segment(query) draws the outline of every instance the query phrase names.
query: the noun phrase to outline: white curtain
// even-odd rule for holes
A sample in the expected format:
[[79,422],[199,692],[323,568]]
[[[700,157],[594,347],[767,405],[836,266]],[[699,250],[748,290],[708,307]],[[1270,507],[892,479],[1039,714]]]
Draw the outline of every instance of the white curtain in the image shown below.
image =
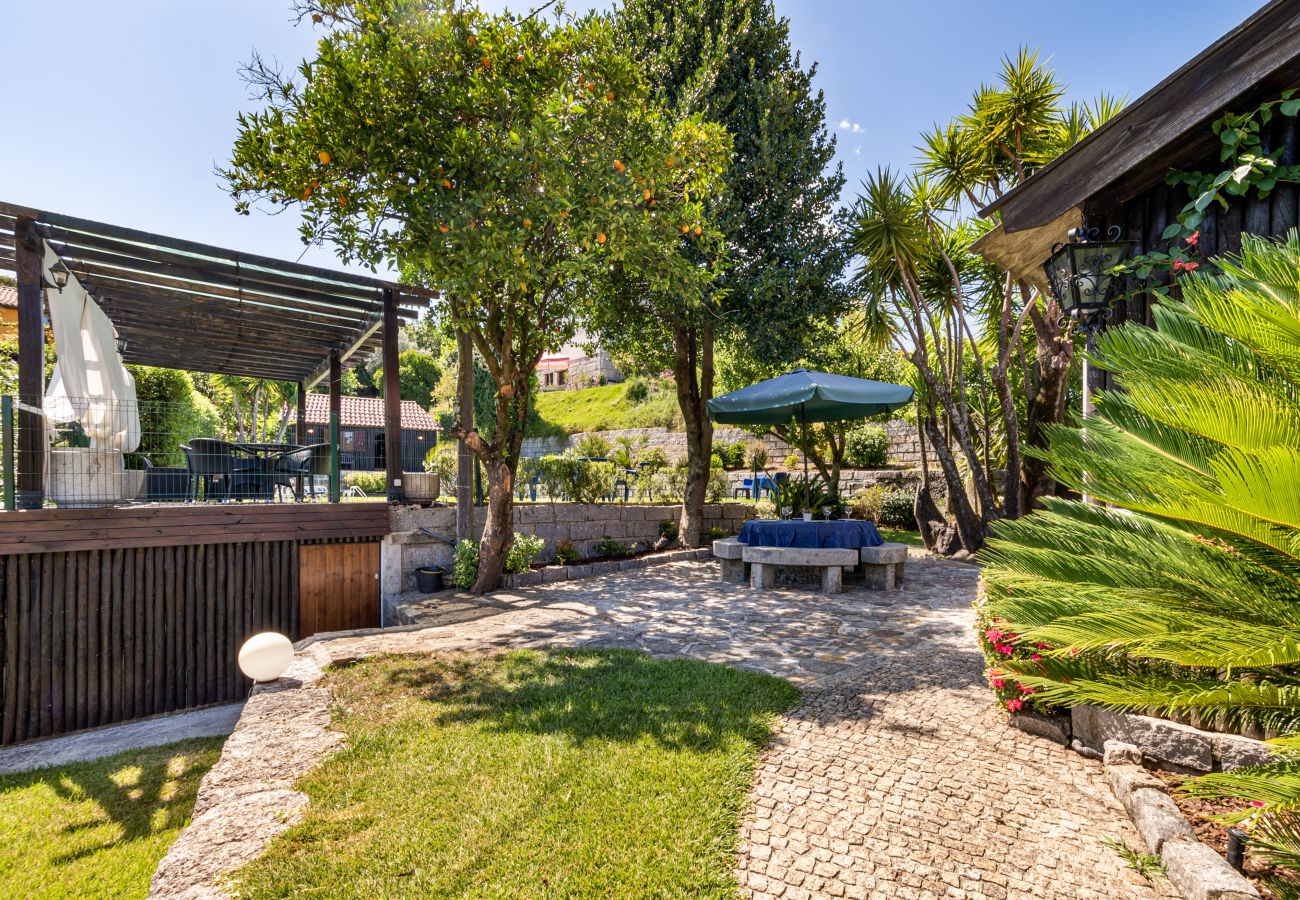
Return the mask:
[[[46,423],[50,425],[79,422],[95,448],[131,452],[140,445],[141,431],[134,378],[126,369],[117,348],[117,334],[113,324],[71,273],[63,289],[49,288],[45,291],[57,353],[57,362],[43,402]],[[47,283],[55,284],[51,271],[60,262],[57,254],[47,243],[44,248],[44,275]]]

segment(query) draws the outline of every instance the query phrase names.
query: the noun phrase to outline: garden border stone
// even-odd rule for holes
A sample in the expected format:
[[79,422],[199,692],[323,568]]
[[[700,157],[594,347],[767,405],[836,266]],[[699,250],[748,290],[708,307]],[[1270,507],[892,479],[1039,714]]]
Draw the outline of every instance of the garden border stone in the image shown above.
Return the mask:
[[1071,729],[1076,750],[1087,755],[1091,752],[1102,753],[1107,742],[1112,739],[1136,746],[1144,758],[1174,769],[1193,772],[1228,771],[1245,766],[1261,764],[1270,757],[1268,745],[1262,741],[1238,735],[1205,731],[1177,722],[1129,713],[1115,713],[1093,706],[1082,705],[1070,709]]
[[1169,880],[1185,900],[1259,900],[1260,895],[1245,877],[1236,871],[1214,850],[1196,839],[1195,833],[1168,793],[1165,783],[1136,763],[1144,756],[1142,750],[1133,744],[1111,739],[1105,742],[1105,774],[1112,791],[1130,816],[1149,852],[1159,855]]

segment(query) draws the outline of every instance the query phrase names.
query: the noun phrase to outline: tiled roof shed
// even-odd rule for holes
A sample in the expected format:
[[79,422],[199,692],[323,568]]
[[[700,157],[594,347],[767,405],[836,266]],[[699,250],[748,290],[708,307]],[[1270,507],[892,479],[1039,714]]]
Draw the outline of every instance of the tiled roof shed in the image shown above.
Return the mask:
[[[340,426],[352,428],[384,428],[384,398],[341,396]],[[416,402],[403,400],[401,404],[401,417],[403,430],[432,431],[436,429],[436,423],[432,416]],[[322,394],[308,394],[306,398],[306,423],[314,425],[326,425],[329,421],[329,396]]]

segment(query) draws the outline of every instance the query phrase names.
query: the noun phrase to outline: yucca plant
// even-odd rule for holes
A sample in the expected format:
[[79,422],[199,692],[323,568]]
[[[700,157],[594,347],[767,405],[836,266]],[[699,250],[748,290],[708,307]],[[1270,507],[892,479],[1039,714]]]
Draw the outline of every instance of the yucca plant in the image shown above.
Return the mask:
[[1039,659],[1007,658],[993,677],[1013,677],[1050,705],[1095,704],[1112,710],[1192,715],[1226,729],[1250,726],[1281,734],[1275,763],[1191,781],[1191,792],[1241,801],[1240,820],[1250,819],[1258,852],[1280,864],[1300,868],[1300,735],[1300,562],[1300,237],[1294,231],[1282,242],[1245,236],[1241,253],[1218,261],[1219,274],[1181,278],[1183,303],[1169,302],[1155,308],[1156,330],[1129,324],[1102,335],[1094,362],[1115,374],[1124,391],[1102,394],[1097,414],[1076,428],[1056,427],[1046,457],[1057,480],[1110,506],[1048,499],[1042,512],[997,527],[999,538],[987,550],[985,617],[1026,643],[1043,645]]

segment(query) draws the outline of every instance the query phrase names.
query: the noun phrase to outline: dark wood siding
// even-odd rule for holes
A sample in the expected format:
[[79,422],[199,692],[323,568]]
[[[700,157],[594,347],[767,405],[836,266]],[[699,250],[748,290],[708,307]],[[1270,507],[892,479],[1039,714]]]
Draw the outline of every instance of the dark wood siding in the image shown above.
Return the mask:
[[[1279,185],[1264,199],[1253,195],[1231,199],[1226,211],[1215,203],[1210,209],[1200,230],[1199,250],[1208,257],[1240,250],[1242,233],[1283,236],[1300,222],[1300,193],[1295,185]],[[1186,187],[1170,187],[1162,183],[1130,197],[1094,196],[1084,206],[1086,225],[1106,230],[1118,225],[1125,239],[1137,241],[1136,253],[1170,250],[1170,242],[1160,238],[1164,228],[1175,220],[1189,199]],[[1263,135],[1264,150],[1284,148],[1283,163],[1290,164],[1300,157],[1296,120],[1278,117],[1265,127]],[[1133,321],[1152,326],[1151,299],[1147,294],[1138,294],[1117,306],[1114,324]],[[1225,167],[1216,154],[1188,168],[1195,171],[1218,172]],[[1099,372],[1098,387],[1111,387],[1109,376]],[[1126,289],[1133,290],[1137,285],[1131,282]]]

